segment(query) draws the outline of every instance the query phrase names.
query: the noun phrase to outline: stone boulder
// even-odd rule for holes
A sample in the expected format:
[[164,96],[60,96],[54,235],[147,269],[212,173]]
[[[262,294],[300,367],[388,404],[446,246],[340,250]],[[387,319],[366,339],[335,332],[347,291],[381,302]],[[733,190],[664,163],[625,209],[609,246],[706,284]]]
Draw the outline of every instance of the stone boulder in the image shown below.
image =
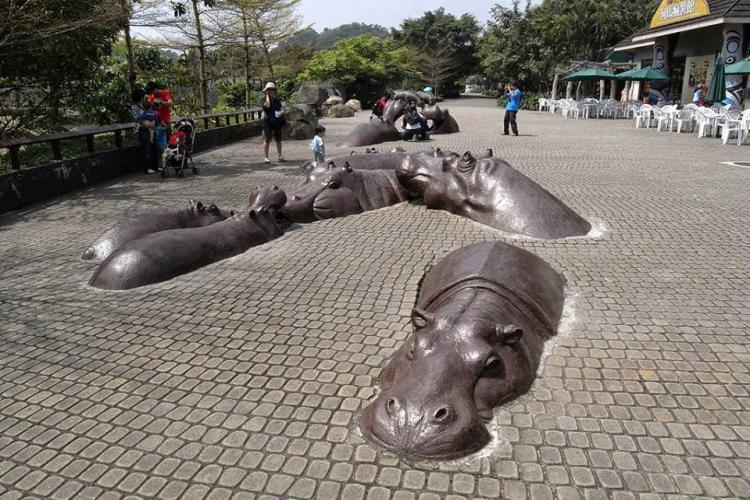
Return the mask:
[[349,99],[345,104],[345,106],[351,109],[355,112],[361,111],[362,110],[362,106],[360,101],[356,99]]
[[299,140],[312,139],[315,135],[315,130],[318,125],[318,118],[315,106],[306,104],[296,104],[285,109],[285,115],[287,122],[283,133],[284,139],[295,140]]
[[338,82],[333,81],[322,84],[308,82],[302,83],[297,93],[297,103],[304,104],[315,106],[319,110],[330,97],[337,97],[342,100],[339,102],[344,102],[345,98],[343,85]]
[[332,106],[344,103],[344,99],[340,96],[336,95],[331,95],[333,96],[328,97],[324,103],[322,104],[325,106],[331,107]]
[[330,118],[341,118],[350,117],[354,116],[355,112],[349,107],[343,104],[337,104],[330,107],[327,111],[326,116]]

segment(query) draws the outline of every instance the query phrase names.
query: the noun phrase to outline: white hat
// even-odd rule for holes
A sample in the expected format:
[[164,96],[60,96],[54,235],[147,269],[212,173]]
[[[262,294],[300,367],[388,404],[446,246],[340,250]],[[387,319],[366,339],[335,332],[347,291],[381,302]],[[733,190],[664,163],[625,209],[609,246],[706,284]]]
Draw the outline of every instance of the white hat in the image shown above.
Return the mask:
[[265,92],[270,89],[276,89],[275,83],[271,82],[268,82],[265,86],[263,90],[263,92]]

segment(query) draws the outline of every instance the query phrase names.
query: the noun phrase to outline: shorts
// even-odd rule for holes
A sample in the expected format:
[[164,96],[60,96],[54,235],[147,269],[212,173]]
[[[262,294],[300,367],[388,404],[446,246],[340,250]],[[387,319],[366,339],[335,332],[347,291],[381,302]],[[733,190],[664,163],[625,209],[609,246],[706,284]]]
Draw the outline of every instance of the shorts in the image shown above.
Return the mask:
[[265,142],[270,142],[274,138],[277,142],[281,142],[282,136],[283,123],[277,123],[279,124],[272,123],[268,120],[263,120],[263,127]]

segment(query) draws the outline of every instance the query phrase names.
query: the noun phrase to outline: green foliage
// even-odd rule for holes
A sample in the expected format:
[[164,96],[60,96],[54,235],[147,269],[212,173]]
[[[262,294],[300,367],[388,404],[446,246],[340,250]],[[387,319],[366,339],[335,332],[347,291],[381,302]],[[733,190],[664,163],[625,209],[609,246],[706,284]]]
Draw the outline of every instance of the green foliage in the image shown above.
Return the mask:
[[393,39],[402,46],[408,47],[427,54],[431,58],[439,58],[444,59],[449,57],[457,61],[456,67],[449,76],[447,82],[451,83],[474,72],[478,62],[475,55],[477,42],[480,36],[481,30],[476,18],[469,14],[463,14],[460,18],[445,12],[445,8],[440,8],[434,11],[425,12],[422,17],[415,19],[407,19],[402,22],[399,29],[393,31]]
[[366,106],[374,102],[388,86],[399,86],[405,79],[413,79],[418,77],[418,71],[410,63],[408,51],[390,39],[383,40],[369,35],[361,36],[338,42],[333,49],[317,53],[311,60],[308,69],[300,75],[298,81],[325,81],[336,79],[342,82],[349,96],[360,100]]
[[645,25],[654,8],[653,0],[544,0],[538,5],[533,6],[528,1],[524,9],[519,8],[519,1],[515,0],[509,9],[498,4],[493,7],[483,36],[479,44],[478,54],[483,71],[487,77],[499,82],[516,81],[524,88],[549,87],[557,67],[563,67],[573,60],[598,60],[603,51]]
[[87,91],[81,95],[81,99],[75,104],[87,121],[99,124],[122,123],[131,121],[130,108],[130,92],[127,77],[127,63],[112,57],[104,57],[99,70],[88,83]]
[[332,48],[339,41],[363,35],[370,35],[381,39],[385,38],[389,35],[389,31],[385,27],[378,25],[372,25],[356,22],[355,22],[332,28],[325,28],[320,34],[314,28],[307,28],[300,31],[280,44],[281,47],[292,45],[307,46],[315,50],[324,50]]

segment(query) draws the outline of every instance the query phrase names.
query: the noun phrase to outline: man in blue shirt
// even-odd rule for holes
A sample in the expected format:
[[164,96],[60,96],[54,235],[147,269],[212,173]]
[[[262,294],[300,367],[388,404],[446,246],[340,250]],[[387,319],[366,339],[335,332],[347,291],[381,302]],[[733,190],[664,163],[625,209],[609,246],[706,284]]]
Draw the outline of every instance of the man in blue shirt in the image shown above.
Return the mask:
[[516,117],[521,105],[521,99],[522,95],[521,92],[514,83],[505,86],[505,96],[508,100],[508,101],[504,118],[504,135],[509,135],[509,124],[512,129],[514,136],[518,136],[518,133]]

